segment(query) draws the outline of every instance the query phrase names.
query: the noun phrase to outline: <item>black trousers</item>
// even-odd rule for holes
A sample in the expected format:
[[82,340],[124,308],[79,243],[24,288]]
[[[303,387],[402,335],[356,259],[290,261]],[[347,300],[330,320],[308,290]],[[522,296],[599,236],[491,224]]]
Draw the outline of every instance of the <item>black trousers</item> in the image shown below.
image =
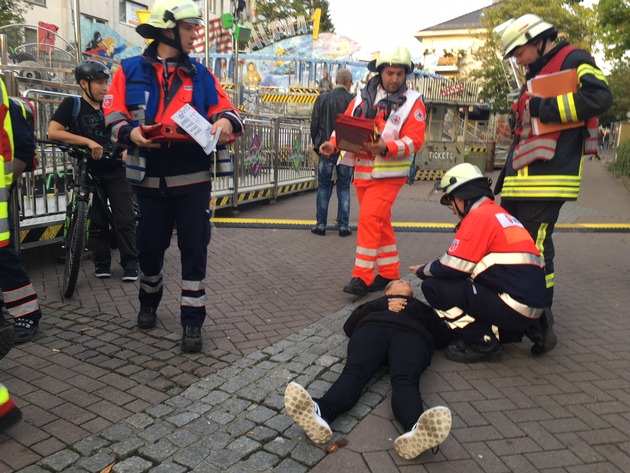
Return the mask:
[[[27,317],[36,323],[40,321],[42,315],[38,302],[38,297],[30,281],[26,271],[13,244],[15,236],[15,230],[13,226],[12,212],[13,208],[9,204],[9,220],[11,239],[10,244],[0,248],[0,311],[3,304],[5,306],[10,316],[14,318],[23,317]],[[10,197],[9,193],[9,202],[11,202]]]
[[170,245],[173,229],[177,230],[177,242],[181,259],[181,322],[183,326],[202,327],[206,314],[205,283],[207,256],[207,248],[211,238],[210,217],[210,186],[176,195],[148,195],[140,193],[137,195],[141,215],[137,235],[137,245],[139,253],[140,277],[139,300],[142,306],[157,308],[163,295],[163,276],[162,272],[165,252]]
[[540,201],[518,200],[506,200],[502,199],[501,206],[520,221],[533,239],[537,247],[545,261],[545,269],[547,285],[547,298],[546,307],[551,307],[553,302],[555,271],[554,266],[555,249],[552,237],[559,214],[564,201]]
[[323,418],[328,422],[332,422],[336,417],[352,408],[358,401],[365,386],[379,368],[385,364],[389,366],[392,389],[392,409],[396,418],[406,431],[410,431],[423,411],[422,399],[419,389],[420,376],[430,363],[431,354],[425,340],[419,335],[402,329],[368,325],[360,327],[351,337],[348,346],[348,355],[344,370],[322,398],[315,399],[319,406]]
[[[138,255],[136,247],[136,227],[132,188],[125,175],[125,171],[122,167],[111,172],[95,174],[97,190],[103,198],[105,202],[109,201],[112,214],[112,221],[115,233],[115,237],[121,259],[120,264],[125,269],[137,269]],[[109,221],[102,201],[95,196],[91,210],[90,247],[95,265],[102,265],[111,266],[111,257],[109,245],[110,235]]]
[[534,326],[538,323],[538,319],[530,319],[520,314],[504,303],[495,290],[474,283],[466,279],[449,279],[427,278],[422,282],[421,289],[429,305],[439,311],[447,311],[455,307],[461,309],[467,316],[457,320],[445,318],[455,336],[466,342],[483,342],[486,335],[494,338],[492,325],[499,327],[499,338],[502,343],[515,342],[520,342],[524,333],[530,326]]

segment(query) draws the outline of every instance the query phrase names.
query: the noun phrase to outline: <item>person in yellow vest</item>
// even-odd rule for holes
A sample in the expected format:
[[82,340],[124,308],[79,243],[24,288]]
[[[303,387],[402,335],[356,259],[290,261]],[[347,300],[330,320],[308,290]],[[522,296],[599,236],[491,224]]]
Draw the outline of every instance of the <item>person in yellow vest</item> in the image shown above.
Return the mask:
[[[545,98],[531,93],[524,87],[518,100],[513,108],[515,115],[514,140],[494,193],[501,193],[501,206],[521,222],[531,235],[545,261],[547,295],[546,308],[540,320],[543,325],[553,325],[551,310],[555,278],[554,263],[555,251],[552,236],[563,202],[577,200],[581,183],[584,155],[597,153],[597,116],[605,112],[612,104],[612,94],[604,76],[588,52],[570,45],[564,40],[556,41],[559,33],[554,26],[533,14],[526,14],[516,19],[511,19],[493,29],[500,39],[505,59],[513,58],[517,65],[525,70],[527,80],[560,71],[575,70],[578,83],[577,92],[558,91],[557,96]],[[542,124],[564,124],[570,128],[536,135],[534,118]]]
[[2,125],[0,130],[0,291],[5,309],[14,321],[15,343],[29,342],[38,330],[38,325],[42,315],[38,302],[37,295],[20,260],[12,241],[12,230],[10,211],[10,193],[23,171],[32,168],[35,155],[35,148],[33,132],[19,103],[9,99],[4,83],[0,78],[0,121]]

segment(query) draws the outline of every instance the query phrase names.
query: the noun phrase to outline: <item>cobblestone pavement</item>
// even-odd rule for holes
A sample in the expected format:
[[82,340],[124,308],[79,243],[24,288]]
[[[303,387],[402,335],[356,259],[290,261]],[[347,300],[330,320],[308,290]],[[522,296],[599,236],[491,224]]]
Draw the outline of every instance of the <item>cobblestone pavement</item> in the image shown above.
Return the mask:
[[[630,472],[630,355],[627,342],[630,332],[629,237],[627,233],[557,233],[555,314],[559,346],[547,356],[532,358],[527,343],[509,345],[497,362],[466,365],[449,362],[439,351],[420,385],[427,406],[448,405],[454,414],[453,430],[436,455],[425,453],[413,462],[400,459],[393,450],[393,441],[400,431],[389,406],[389,381],[381,372],[352,411],[333,422],[334,440],[345,438],[349,444],[330,454],[309,442],[283,411],[282,394],[288,381],[302,382],[314,395],[323,393],[342,368],[347,343],[340,327],[358,301],[340,290],[350,277],[355,238],[340,238],[332,230],[323,239],[306,231],[218,228],[213,235],[208,266],[209,315],[204,328],[204,353],[184,356],[179,349],[178,294],[178,261],[175,238],[165,266],[167,290],[159,313],[160,327],[144,333],[135,328],[137,284],[120,282],[120,270],[110,280],[96,280],[87,260],[76,297],[66,302],[59,295],[60,266],[52,248],[25,251],[23,256],[46,311],[39,336],[33,342],[17,347],[0,362],[0,381],[8,386],[25,416],[24,422],[0,437],[0,472],[99,472],[114,463],[113,472],[333,472],[479,472]],[[585,181],[580,201],[564,206],[561,222],[630,223],[630,194],[621,181],[611,178],[602,162],[585,162]],[[419,182],[403,189],[394,210],[394,221],[454,222],[452,216],[428,196],[432,183]],[[445,249],[453,236],[447,233],[399,233],[398,240],[403,267],[435,257]],[[315,194],[309,193],[280,200],[274,205],[252,205],[242,211],[244,217],[313,219]]]

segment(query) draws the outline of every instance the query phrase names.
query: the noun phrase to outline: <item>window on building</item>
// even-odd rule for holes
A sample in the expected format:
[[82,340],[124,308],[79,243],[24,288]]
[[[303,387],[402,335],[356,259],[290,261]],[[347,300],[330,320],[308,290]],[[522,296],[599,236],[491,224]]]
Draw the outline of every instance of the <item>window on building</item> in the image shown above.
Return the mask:
[[132,26],[136,26],[140,23],[136,13],[139,10],[149,10],[147,5],[142,4],[128,0],[120,0],[119,5],[119,21],[124,24]]
[[46,0],[25,0],[26,2],[32,4],[44,7],[46,7]]
[[107,24],[107,20],[102,19],[95,17],[83,14],[81,14],[81,17],[86,19],[87,20],[92,23],[102,24],[106,25]]

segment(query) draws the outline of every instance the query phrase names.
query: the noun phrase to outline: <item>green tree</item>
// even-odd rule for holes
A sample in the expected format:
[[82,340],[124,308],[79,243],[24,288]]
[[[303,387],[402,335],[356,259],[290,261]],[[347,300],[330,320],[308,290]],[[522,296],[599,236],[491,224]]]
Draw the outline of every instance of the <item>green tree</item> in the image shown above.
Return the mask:
[[507,99],[507,92],[514,92],[514,87],[507,78],[511,76],[506,72],[506,67],[501,60],[502,52],[498,38],[491,32],[494,28],[510,18],[517,18],[526,13],[534,13],[555,26],[559,31],[561,38],[567,39],[570,43],[592,52],[595,39],[596,27],[596,14],[593,8],[582,6],[578,0],[531,0],[527,3],[520,0],[506,0],[485,9],[482,24],[487,30],[481,37],[483,45],[471,54],[473,61],[477,60],[481,67],[469,72],[465,78],[479,82],[482,86],[481,98],[492,101],[494,109],[506,109],[510,104]]
[[329,15],[329,4],[328,0],[260,0],[256,3],[257,15],[264,15],[268,20],[279,19],[283,19],[300,15],[304,15],[310,28],[312,28],[312,21],[308,21],[316,8],[322,8],[319,33],[328,32],[334,32],[334,26]]
[[[12,25],[25,23],[24,15],[28,9],[32,9],[32,6],[23,1],[17,0],[0,0],[0,26]],[[8,35],[8,42],[11,47],[22,44],[23,42],[23,28],[9,28],[4,31],[0,30],[0,31]]]
[[607,78],[608,82],[613,94],[613,104],[609,110],[600,117],[600,123],[605,126],[609,126],[613,121],[625,120],[628,112],[630,112],[630,95],[627,94],[630,89],[630,60],[626,59],[617,63]]
[[604,46],[604,54],[607,59],[621,59],[630,48],[630,30],[627,28],[630,23],[630,2],[627,0],[599,0],[597,7],[599,31],[598,32],[598,38]]

